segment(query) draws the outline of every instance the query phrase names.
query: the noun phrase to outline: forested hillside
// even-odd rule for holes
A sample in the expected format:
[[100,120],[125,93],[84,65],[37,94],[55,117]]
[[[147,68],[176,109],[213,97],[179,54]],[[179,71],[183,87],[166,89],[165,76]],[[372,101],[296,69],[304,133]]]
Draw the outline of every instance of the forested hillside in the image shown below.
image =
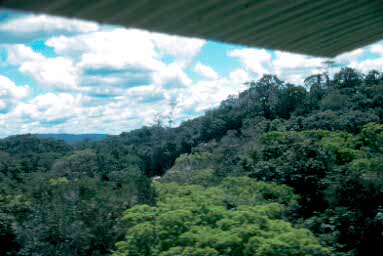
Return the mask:
[[[184,122],[176,128],[156,125],[108,137],[100,142],[84,141],[70,145],[61,141],[26,135],[16,136],[0,140],[0,255],[163,255],[359,255],[378,255],[383,238],[383,74],[374,70],[365,75],[351,68],[342,68],[333,78],[324,73],[305,78],[305,87],[285,83],[273,75],[265,75],[257,81],[249,81],[247,90],[222,102],[219,107],[209,110],[203,116]],[[152,177],[160,175],[162,180],[153,182]]]
[[50,138],[58,140],[62,140],[69,144],[72,144],[77,142],[81,142],[85,140],[96,141],[100,141],[104,139],[109,135],[105,134],[68,134],[62,133],[64,134],[36,134],[35,136],[38,138],[47,139],[45,138]]

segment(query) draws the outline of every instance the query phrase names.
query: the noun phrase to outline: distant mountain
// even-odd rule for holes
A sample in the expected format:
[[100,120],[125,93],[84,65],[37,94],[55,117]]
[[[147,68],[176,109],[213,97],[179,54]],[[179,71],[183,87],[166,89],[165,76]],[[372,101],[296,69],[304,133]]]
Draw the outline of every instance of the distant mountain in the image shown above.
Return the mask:
[[108,134],[35,134],[36,137],[42,139],[50,138],[58,140],[62,140],[69,144],[73,144],[73,143],[82,141],[86,139],[88,140],[88,139],[92,141],[100,141],[108,137]]

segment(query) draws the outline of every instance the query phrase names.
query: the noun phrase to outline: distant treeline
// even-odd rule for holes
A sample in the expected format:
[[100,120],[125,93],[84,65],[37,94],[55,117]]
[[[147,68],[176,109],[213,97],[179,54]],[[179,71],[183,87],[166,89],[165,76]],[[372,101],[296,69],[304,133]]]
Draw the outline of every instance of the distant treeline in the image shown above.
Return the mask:
[[104,139],[109,135],[107,134],[35,134],[36,137],[41,139],[45,139],[50,138],[58,140],[62,140],[69,144],[72,144],[77,142],[88,141],[86,140],[93,141],[100,141]]

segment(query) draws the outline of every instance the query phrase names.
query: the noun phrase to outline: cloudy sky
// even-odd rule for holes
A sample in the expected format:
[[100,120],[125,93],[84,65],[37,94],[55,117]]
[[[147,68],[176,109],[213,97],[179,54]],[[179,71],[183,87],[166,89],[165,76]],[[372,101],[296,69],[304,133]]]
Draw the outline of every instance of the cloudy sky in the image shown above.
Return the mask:
[[[245,89],[243,82],[258,78],[265,73],[276,74],[285,81],[301,84],[305,77],[317,71],[324,59],[262,49],[248,48],[196,39],[171,36],[144,31],[111,26],[101,26],[95,23],[47,16],[0,11],[0,138],[11,134],[34,133],[101,133],[116,134],[146,125],[152,125],[156,114],[168,115],[174,105],[173,117],[176,123],[203,114],[206,109],[214,107],[229,95],[235,94]],[[383,41],[375,44],[337,57],[335,62],[357,68],[364,72],[374,68],[383,71]]]

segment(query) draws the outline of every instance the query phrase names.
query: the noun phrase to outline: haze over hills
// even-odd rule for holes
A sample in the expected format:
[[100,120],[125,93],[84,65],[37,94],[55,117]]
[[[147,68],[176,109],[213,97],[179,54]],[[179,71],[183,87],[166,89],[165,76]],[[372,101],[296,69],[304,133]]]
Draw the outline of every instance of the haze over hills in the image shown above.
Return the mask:
[[98,141],[100,141],[104,139],[110,135],[106,134],[68,134],[64,133],[60,134],[55,134],[51,133],[53,134],[35,134],[36,137],[42,139],[50,138],[58,140],[62,140],[69,144],[73,144],[73,143],[85,140]]

